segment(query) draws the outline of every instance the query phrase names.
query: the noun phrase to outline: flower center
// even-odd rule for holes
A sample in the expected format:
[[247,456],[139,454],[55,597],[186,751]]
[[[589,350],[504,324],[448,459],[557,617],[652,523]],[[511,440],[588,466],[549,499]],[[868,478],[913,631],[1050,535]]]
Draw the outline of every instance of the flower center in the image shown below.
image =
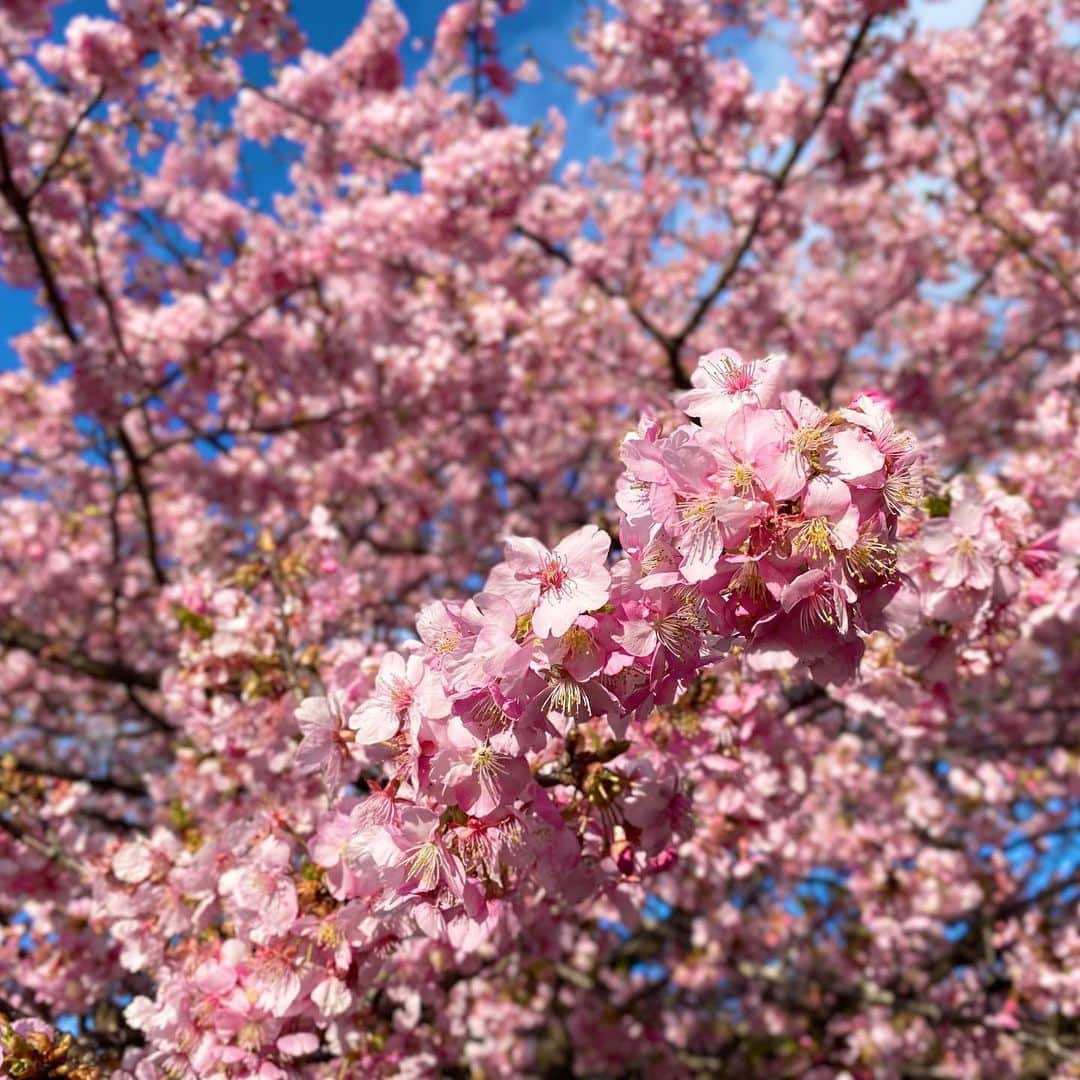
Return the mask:
[[832,539],[829,520],[825,517],[816,517],[806,522],[800,529],[793,540],[793,546],[796,550],[808,552],[813,556],[819,558],[831,557],[831,549]]
[[438,654],[445,654],[453,652],[461,642],[461,635],[449,631],[439,636],[433,646],[433,651]]
[[818,625],[836,626],[839,621],[839,613],[835,599],[829,592],[822,588],[808,597],[800,606],[799,615],[799,625],[803,633],[811,634]]
[[723,536],[722,500],[718,497],[701,496],[678,503],[679,518],[686,544],[690,550],[704,560],[713,560],[724,551]]
[[499,760],[500,756],[488,743],[475,748],[471,757],[471,767],[473,772],[482,783],[490,785],[496,776],[504,771],[503,767]]
[[260,1025],[254,1021],[249,1021],[242,1026],[237,1034],[237,1042],[240,1047],[251,1052],[257,1052],[263,1044],[263,1033]]
[[677,658],[685,659],[697,653],[699,645],[699,632],[698,615],[690,610],[682,608],[665,616],[656,622],[655,631],[658,639],[665,648]]
[[863,537],[845,556],[845,563],[850,574],[865,585],[870,578],[890,578],[895,568],[895,553],[888,545],[873,537]]
[[389,698],[392,708],[399,714],[406,712],[412,706],[414,695],[413,686],[399,679],[394,681],[390,689]]
[[754,472],[751,466],[740,462],[731,470],[730,481],[735,492],[742,497],[749,497],[752,492],[754,480]]
[[899,514],[905,506],[914,505],[918,503],[922,497],[922,485],[920,477],[914,468],[910,466],[905,466],[887,477],[882,493],[885,502],[891,512]]
[[565,558],[554,554],[541,568],[537,573],[541,594],[554,593],[558,595],[565,595],[573,590],[573,582]]
[[569,655],[576,656],[588,652],[593,646],[593,638],[585,628],[574,625],[562,637],[562,643]]
[[439,845],[434,841],[428,841],[420,844],[414,849],[408,861],[408,870],[410,877],[415,877],[420,891],[426,892],[435,888],[440,880],[443,861],[443,855]]
[[588,708],[589,703],[583,687],[559,665],[554,665],[548,672],[549,690],[545,693],[544,708],[548,711],[556,711],[565,716],[572,718]]
[[764,599],[768,593],[757,562],[748,562],[742,564],[730,583],[731,592],[745,596],[748,602],[756,602]]
[[820,427],[799,427],[791,438],[791,447],[812,465],[818,468],[820,455],[826,444],[826,434]]
[[322,923],[317,932],[317,940],[320,945],[331,948],[335,948],[344,941],[345,935],[335,922],[331,920]]
[[705,367],[710,377],[728,393],[733,395],[753,389],[755,362],[739,364],[731,357],[726,355],[717,361],[708,361]]

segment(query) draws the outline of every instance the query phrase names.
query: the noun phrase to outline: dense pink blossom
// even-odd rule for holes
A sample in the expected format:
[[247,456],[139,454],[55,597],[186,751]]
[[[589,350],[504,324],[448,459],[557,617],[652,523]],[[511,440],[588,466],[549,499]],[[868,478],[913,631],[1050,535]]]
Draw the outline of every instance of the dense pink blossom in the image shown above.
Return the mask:
[[0,385],[0,1074],[80,1080],[645,1076],[1066,1079],[1080,1050],[1080,937],[1076,931],[1080,655],[1080,458],[1075,5],[1065,0],[996,0],[981,7],[882,0],[624,0],[577,6],[513,0],[447,0],[429,28],[393,0],[370,0],[329,51],[304,39],[307,6],[279,0],[115,0],[90,14],[58,3],[0,0],[0,269],[15,329]]

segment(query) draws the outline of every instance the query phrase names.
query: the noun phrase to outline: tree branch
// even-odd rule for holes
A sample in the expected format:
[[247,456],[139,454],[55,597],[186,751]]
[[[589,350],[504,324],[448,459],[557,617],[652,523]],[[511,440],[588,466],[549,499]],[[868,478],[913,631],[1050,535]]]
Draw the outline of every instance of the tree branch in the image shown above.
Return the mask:
[[11,755],[15,772],[50,779],[85,783],[98,790],[122,793],[134,797],[145,797],[148,793],[146,787],[137,781],[126,781],[108,777],[94,777],[60,765],[40,765]]
[[742,239],[721,270],[713,284],[700,299],[688,321],[670,342],[676,354],[699,326],[715,302],[730,283],[740,268],[742,261],[755,241],[766,214],[783,191],[793,169],[807,146],[812,140],[852,69],[875,17],[870,15],[864,19],[849,46],[839,71],[827,86],[817,110],[806,132],[794,142],[778,173],[773,178],[773,186],[767,197],[758,207]]
[[160,673],[139,670],[121,661],[96,659],[79,650],[77,646],[41,634],[10,618],[0,618],[0,645],[30,652],[45,664],[71,673],[85,676],[99,681],[119,684],[128,687],[155,691],[159,689]]
[[[646,332],[663,348],[669,364],[674,385],[681,389],[689,388],[691,384],[678,359],[678,348],[673,339],[660,330],[652,320],[623,293],[615,289],[595,274],[586,274],[587,279],[610,299],[623,301],[633,317]],[[565,250],[521,224],[514,224],[513,232],[531,241],[547,254],[572,269],[578,269],[572,257]]]
[[66,305],[47,258],[31,216],[29,199],[21,192],[15,182],[10,159],[0,116],[0,194],[18,221],[37,269],[46,294],[48,305],[64,334],[72,344],[78,344],[79,336],[68,313]]
[[147,554],[155,581],[159,587],[168,584],[168,578],[162,566],[156,531],[153,507],[148,486],[142,473],[140,460],[134,446],[121,421],[117,426],[118,439],[128,464],[131,477],[138,499],[146,538]]

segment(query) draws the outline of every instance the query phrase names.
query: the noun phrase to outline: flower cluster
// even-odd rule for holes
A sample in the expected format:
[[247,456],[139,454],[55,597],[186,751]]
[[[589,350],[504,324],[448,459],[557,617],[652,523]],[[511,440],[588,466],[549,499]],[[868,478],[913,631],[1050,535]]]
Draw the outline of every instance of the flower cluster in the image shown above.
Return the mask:
[[[897,515],[919,492],[917,452],[912,437],[895,429],[886,402],[861,394],[845,409],[827,415],[798,392],[779,392],[783,361],[774,356],[749,363],[730,350],[706,355],[680,403],[693,420],[664,436],[657,422],[646,419],[622,447],[626,474],[618,496],[622,558],[609,568],[610,535],[586,524],[551,549],[535,540],[510,537],[482,592],[466,602],[433,601],[420,612],[417,641],[383,656],[371,696],[347,711],[340,697],[306,700],[297,713],[306,735],[297,759],[304,770],[321,770],[336,799],[344,765],[360,758],[372,792],[360,803],[350,798],[324,819],[310,851],[337,901],[365,896],[374,911],[409,913],[422,932],[463,945],[475,925],[490,925],[518,881],[545,873],[581,874],[581,890],[594,892],[603,876],[650,873],[670,864],[672,839],[686,826],[685,804],[671,763],[635,755],[629,725],[677,702],[702,670],[741,643],[754,663],[771,668],[805,666],[819,681],[843,681],[855,673],[865,634],[880,626],[882,608],[895,590]],[[604,766],[618,756],[618,771]]]
[[[0,282],[25,309],[0,373],[0,1013],[0,1075],[50,1076],[92,1069],[126,1080],[606,1076],[1065,1076],[1080,1053],[1080,939],[1076,927],[1080,722],[1080,306],[1078,302],[1075,0],[996,0],[979,11],[890,0],[632,0],[584,5],[570,71],[509,46],[534,36],[552,5],[524,0],[443,0],[412,28],[400,0],[373,0],[327,51],[302,33],[313,6],[278,0],[118,1],[0,0]],[[890,431],[889,408],[909,419],[938,474],[919,512],[895,516],[919,491],[910,441]],[[715,354],[690,375],[706,344],[747,341],[793,353],[788,362]],[[423,608],[495,561],[510,535],[505,562],[473,601]],[[245,173],[262,148],[288,163],[254,193]],[[776,80],[746,61],[761,38],[793,74]],[[566,141],[592,114],[604,137]],[[614,453],[639,414],[650,420]]]
[[818,682],[843,682],[853,677],[863,650],[863,635],[881,627],[881,610],[899,587],[895,570],[898,515],[921,496],[919,457],[912,435],[895,428],[888,405],[873,394],[858,395],[847,408],[827,414],[797,391],[780,392],[781,357],[748,362],[728,349],[704,357],[680,403],[701,425],[683,425],[664,437],[655,423],[645,422],[623,445],[626,476],[617,501],[624,512],[623,544],[630,557],[631,574],[649,604],[665,590],[692,591],[713,632],[745,641],[752,667],[782,670],[805,664]]

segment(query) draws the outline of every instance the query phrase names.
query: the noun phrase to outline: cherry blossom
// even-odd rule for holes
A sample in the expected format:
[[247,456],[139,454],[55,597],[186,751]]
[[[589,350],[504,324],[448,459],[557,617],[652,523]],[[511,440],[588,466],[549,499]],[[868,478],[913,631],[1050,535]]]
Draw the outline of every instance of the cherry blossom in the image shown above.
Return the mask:
[[577,7],[507,0],[447,0],[426,28],[405,1],[370,0],[329,51],[304,38],[305,6],[280,0],[117,1],[90,15],[55,3],[0,0],[0,270],[16,330],[0,382],[0,1073],[25,1076],[230,1078],[644,1076],[1068,1077],[1080,1048],[1076,854],[1080,485],[1075,8],[1062,0],[998,0],[979,9],[878,0],[623,0]]

